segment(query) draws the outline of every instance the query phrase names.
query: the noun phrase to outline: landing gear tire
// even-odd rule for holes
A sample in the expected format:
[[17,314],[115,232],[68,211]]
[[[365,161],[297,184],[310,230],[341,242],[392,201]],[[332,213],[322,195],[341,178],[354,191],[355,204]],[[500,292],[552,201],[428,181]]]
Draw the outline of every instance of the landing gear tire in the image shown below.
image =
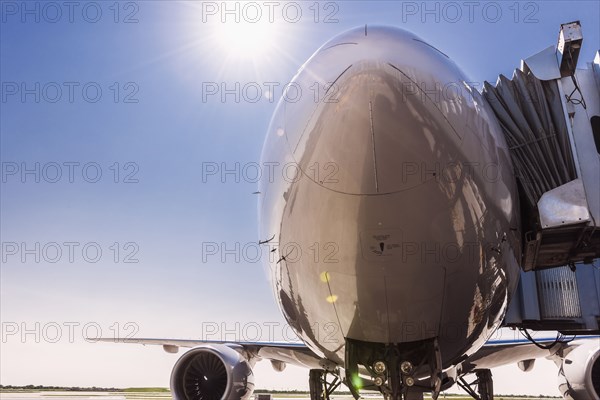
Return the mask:
[[[494,400],[493,389],[493,381],[491,371],[488,369],[484,369],[480,370],[475,370],[476,380],[470,383],[467,382],[464,377],[460,377],[457,383],[464,390],[476,400]],[[477,391],[474,391],[476,387]]]
[[342,383],[340,379],[337,375],[328,372],[324,370],[312,369],[309,373],[309,380],[310,396],[311,400],[330,400],[331,395]]
[[478,385],[478,389],[479,395],[481,400],[493,400],[494,395],[493,394],[493,381],[491,372],[489,369],[485,369],[476,372],[477,379]]

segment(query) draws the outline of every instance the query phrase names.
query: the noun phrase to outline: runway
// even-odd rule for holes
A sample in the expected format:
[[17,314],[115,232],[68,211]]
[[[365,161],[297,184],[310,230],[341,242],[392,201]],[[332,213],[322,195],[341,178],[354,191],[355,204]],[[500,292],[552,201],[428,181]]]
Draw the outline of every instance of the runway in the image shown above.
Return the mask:
[[[0,391],[0,400],[161,400],[171,399],[170,393],[166,392],[146,392],[142,391],[138,392],[133,391],[123,392],[87,392],[65,391]],[[279,393],[272,395],[272,400],[310,400],[308,395],[296,393]],[[438,399],[465,400],[470,400],[470,397],[442,393]],[[509,397],[495,396],[496,400],[541,400],[543,398],[531,397]],[[350,395],[341,394],[337,396],[332,396],[332,399],[347,400],[353,399]],[[365,395],[363,398],[375,400],[380,400],[383,398],[378,395]],[[425,396],[425,400],[432,399],[428,396]],[[546,397],[542,400],[548,400],[550,397]],[[257,400],[256,393],[254,397]]]

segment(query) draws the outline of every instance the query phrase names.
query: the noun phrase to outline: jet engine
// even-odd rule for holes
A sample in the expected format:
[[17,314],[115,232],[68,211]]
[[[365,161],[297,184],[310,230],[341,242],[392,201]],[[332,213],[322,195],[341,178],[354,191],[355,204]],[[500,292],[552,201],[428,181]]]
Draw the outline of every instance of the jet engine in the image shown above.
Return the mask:
[[174,400],[248,400],[252,394],[254,389],[254,376],[250,363],[240,354],[228,346],[222,345],[203,345],[192,349],[182,355],[173,368],[171,376],[171,390]]
[[590,340],[586,343],[576,347],[564,357],[558,361],[559,368],[559,389],[564,398],[568,400],[600,400],[600,339]]

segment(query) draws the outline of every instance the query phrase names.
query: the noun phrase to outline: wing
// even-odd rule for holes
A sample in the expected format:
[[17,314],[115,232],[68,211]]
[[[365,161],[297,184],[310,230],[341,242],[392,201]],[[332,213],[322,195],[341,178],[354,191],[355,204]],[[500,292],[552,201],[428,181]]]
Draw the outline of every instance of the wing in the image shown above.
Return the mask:
[[180,348],[192,348],[203,345],[225,345],[235,350],[249,359],[264,359],[283,362],[289,364],[311,369],[315,368],[320,369],[326,364],[332,363],[317,355],[305,345],[301,343],[279,343],[257,342],[234,342],[202,340],[170,339],[138,338],[101,338],[97,339],[89,339],[93,342],[105,342],[150,345],[161,345],[165,351],[171,353],[177,353]]
[[[320,369],[332,362],[315,354],[312,350],[302,343],[237,342],[177,339],[131,338],[98,338],[89,341],[151,345],[162,346],[164,350],[170,353],[175,353],[181,348],[191,348],[203,345],[219,344],[227,346],[237,351],[249,359],[254,358],[285,362],[289,364],[311,369]],[[550,358],[560,351],[568,351],[590,340],[598,340],[600,336],[592,336],[568,342],[556,342],[554,338],[536,340],[537,345],[526,339],[520,340],[506,340],[490,341],[476,353],[461,363],[457,369],[462,373],[468,373],[476,369],[490,369],[505,365],[529,361],[539,358]]]
[[561,352],[569,351],[591,340],[598,340],[599,336],[592,336],[571,341],[562,341],[556,342],[556,338],[536,340],[537,345],[526,339],[518,340],[506,340],[490,341],[476,353],[465,361],[460,366],[462,371],[466,373],[476,369],[490,369],[505,365],[512,364],[534,360],[540,358],[551,358]]

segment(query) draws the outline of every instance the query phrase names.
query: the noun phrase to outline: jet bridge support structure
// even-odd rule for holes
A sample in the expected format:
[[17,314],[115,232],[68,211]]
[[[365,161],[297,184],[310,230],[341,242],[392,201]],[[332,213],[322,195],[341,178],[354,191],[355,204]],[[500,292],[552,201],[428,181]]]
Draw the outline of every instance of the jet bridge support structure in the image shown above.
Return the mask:
[[512,80],[500,75],[495,86],[485,82],[483,93],[493,109],[501,125],[509,147],[519,187],[523,241],[522,267],[525,272],[570,265],[579,262],[589,264],[600,256],[600,54],[584,69],[576,69],[583,38],[579,21],[561,25],[558,45],[550,47],[522,61],[520,69],[515,70]]
[[574,270],[570,267],[561,267],[535,271],[521,272],[521,278],[516,295],[512,298],[504,323],[505,327],[524,328],[534,330],[555,330],[567,335],[600,334],[600,260],[596,260],[592,266],[576,264]]

